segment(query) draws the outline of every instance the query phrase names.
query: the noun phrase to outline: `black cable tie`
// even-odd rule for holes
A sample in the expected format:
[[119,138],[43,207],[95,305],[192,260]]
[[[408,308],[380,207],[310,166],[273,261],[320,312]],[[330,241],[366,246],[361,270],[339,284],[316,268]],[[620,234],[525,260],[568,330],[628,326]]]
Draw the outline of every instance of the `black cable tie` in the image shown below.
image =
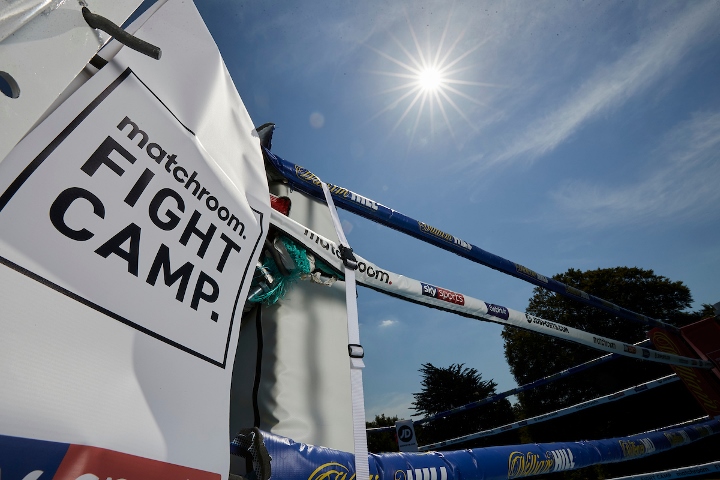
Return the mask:
[[160,48],[136,37],[127,32],[107,18],[97,14],[92,13],[87,7],[82,7],[82,14],[88,25],[92,28],[100,30],[108,34],[124,45],[130,48],[146,55],[154,59],[159,60],[162,53]]
[[341,258],[345,267],[346,267],[352,270],[357,270],[358,266],[358,263],[354,255],[351,247],[346,247],[340,243],[339,248]]

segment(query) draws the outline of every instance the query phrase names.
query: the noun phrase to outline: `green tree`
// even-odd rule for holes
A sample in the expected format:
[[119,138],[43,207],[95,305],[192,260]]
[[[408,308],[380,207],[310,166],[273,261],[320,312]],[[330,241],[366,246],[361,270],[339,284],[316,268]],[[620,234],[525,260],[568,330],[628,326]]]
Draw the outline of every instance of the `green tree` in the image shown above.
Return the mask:
[[368,432],[367,440],[368,444],[368,452],[375,453],[398,452],[399,450],[394,427],[399,418],[396,416],[385,416],[385,414],[375,415],[374,421],[366,422],[366,427],[368,429],[392,426],[394,430],[386,432]]
[[[681,383],[677,382],[627,399],[529,427],[529,438],[535,442],[568,441],[605,438],[633,434],[702,416],[703,412]],[[682,282],[672,281],[649,270],[625,267],[583,271],[572,269],[552,277],[559,281],[634,311],[677,326],[683,326],[703,318],[710,312],[707,305],[699,312],[687,312],[693,300],[690,291]],[[622,358],[518,395],[520,415],[527,418],[552,411],[673,373],[668,366],[634,359]],[[603,355],[598,350],[520,329],[505,328],[503,334],[506,359],[518,384],[524,384]],[[535,288],[526,312],[539,317],[627,343],[634,343],[646,339],[646,326],[623,319],[540,288]],[[614,467],[604,466],[591,472],[585,472],[587,478],[596,478],[603,470],[607,473],[625,464]]]
[[[464,367],[464,364],[453,364],[446,368],[438,367],[426,362],[420,369],[422,376],[422,391],[414,394],[415,400],[412,407],[416,412],[415,416],[429,416],[482,399],[495,394],[497,385],[493,380],[484,381],[476,369]],[[514,419],[511,406],[507,398],[496,402],[471,409],[466,412],[433,421],[415,430],[421,445],[449,439],[509,423]],[[519,437],[513,432],[503,434],[503,438],[493,437],[492,441],[481,439],[450,447],[448,449],[455,449],[506,443],[517,443]]]

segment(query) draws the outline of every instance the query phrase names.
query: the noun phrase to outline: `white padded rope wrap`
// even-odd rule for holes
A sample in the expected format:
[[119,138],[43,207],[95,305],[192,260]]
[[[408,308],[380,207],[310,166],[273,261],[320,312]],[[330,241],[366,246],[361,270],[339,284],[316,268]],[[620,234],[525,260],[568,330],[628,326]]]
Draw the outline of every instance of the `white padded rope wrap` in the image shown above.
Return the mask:
[[[355,254],[359,268],[353,277],[361,285],[411,301],[476,319],[516,327],[559,338],[607,352],[658,363],[707,369],[713,368],[714,364],[709,361],[685,357],[636,346],[553,322],[502,306],[489,303],[478,299],[385,270]],[[272,224],[299,242],[338,271],[342,271],[342,263],[336,244],[273,210],[271,220]]]
[[[345,278],[348,334],[348,353],[350,357],[351,371],[351,385],[353,429],[356,480],[364,480],[369,478],[369,472],[363,386],[362,379],[362,371],[364,364],[362,357],[362,349],[360,345],[356,291],[355,270],[343,265]],[[351,252],[349,245],[345,236],[333,201],[326,182],[321,182],[330,213],[340,244]]]

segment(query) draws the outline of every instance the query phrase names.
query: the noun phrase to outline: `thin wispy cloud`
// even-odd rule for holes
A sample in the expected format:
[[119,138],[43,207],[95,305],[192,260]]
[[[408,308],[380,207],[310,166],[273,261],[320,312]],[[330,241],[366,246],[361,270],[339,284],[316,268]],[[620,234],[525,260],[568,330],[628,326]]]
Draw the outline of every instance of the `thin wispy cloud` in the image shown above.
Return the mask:
[[[377,9],[369,8],[363,3],[334,4],[332,8],[322,2],[309,2],[301,4],[289,4],[283,8],[274,9],[271,15],[264,16],[261,21],[249,22],[251,26],[244,34],[246,38],[263,38],[271,35],[285,38],[285,46],[282,52],[269,48],[261,52],[275,71],[292,71],[294,75],[308,76],[316,74],[329,67],[354,61],[356,51],[362,51],[364,42],[376,32],[390,30],[403,20],[403,10],[401,5],[383,4],[382,15],[377,14]],[[233,9],[241,13],[245,6],[238,3]]]
[[671,24],[658,27],[644,36],[626,53],[609,65],[599,68],[556,109],[534,119],[527,128],[510,142],[508,147],[493,156],[486,156],[483,163],[484,168],[520,158],[532,161],[556,148],[582,127],[587,122],[611,109],[617,108],[668,74],[673,73],[690,47],[700,42],[717,24],[718,11],[717,4],[710,2],[688,3],[691,7]]
[[677,126],[669,133],[660,148],[649,156],[654,161],[645,165],[646,175],[635,182],[622,185],[602,185],[581,181],[569,181],[551,196],[561,213],[558,217],[568,224],[599,227],[626,224],[646,225],[672,218],[676,221],[691,221],[715,212],[720,202],[720,191],[717,187],[717,182],[720,177],[720,112],[695,114],[692,119]]
[[386,328],[390,327],[399,323],[397,320],[391,319],[387,319],[382,321],[381,321],[379,325],[380,328]]
[[412,393],[404,392],[388,392],[382,395],[378,395],[373,402],[368,402],[366,406],[366,420],[373,421],[375,416],[382,414],[390,417],[397,416],[401,419],[410,419],[415,412],[410,409],[414,400]]

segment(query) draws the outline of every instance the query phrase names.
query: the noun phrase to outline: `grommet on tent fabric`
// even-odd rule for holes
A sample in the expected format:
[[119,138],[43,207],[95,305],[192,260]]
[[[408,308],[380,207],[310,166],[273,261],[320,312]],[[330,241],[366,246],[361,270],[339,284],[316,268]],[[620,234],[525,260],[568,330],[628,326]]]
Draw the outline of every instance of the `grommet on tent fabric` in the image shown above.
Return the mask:
[[128,33],[110,20],[100,15],[92,13],[87,7],[82,7],[82,16],[90,27],[103,31],[111,36],[124,45],[132,49],[157,60],[161,58],[162,52],[160,48],[136,37]]
[[350,357],[353,358],[364,358],[364,349],[362,345],[356,344],[348,344],[348,352]]
[[353,253],[353,249],[351,247],[347,247],[339,243],[338,248],[340,252],[343,263],[346,267],[352,270],[357,270],[358,266],[358,263]]

